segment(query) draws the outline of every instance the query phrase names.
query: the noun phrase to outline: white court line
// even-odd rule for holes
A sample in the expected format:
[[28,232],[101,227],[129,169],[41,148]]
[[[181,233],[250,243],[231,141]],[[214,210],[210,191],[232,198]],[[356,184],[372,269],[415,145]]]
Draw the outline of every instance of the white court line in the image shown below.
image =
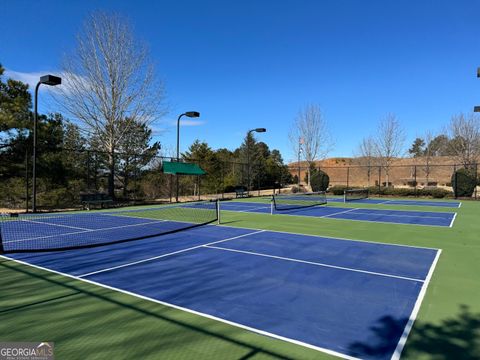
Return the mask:
[[130,227],[146,225],[164,222],[168,220],[158,220],[150,222],[134,224],[119,226],[106,228],[94,229],[88,229],[81,231],[66,233],[52,235],[35,237],[31,238],[27,238],[15,240],[8,240],[3,243],[11,243],[22,242],[41,239],[46,239],[55,237],[68,236],[72,235],[88,233],[93,232],[98,232],[106,230],[120,229]]
[[209,245],[204,245],[203,247],[233,252],[236,252],[245,254],[258,256],[271,258],[288,261],[295,262],[312,265],[331,268],[348,271],[362,273],[366,274],[379,276],[399,279],[423,283],[424,280],[413,278],[376,272],[369,271],[352,268],[332,265],[327,264],[297,259],[266,254],[248,251],[227,248]]
[[394,352],[390,360],[399,360],[404,347],[406,343],[407,339],[415,321],[419,311],[431,279],[435,268],[441,253],[441,250],[438,250],[435,258],[432,264],[418,296],[411,314],[402,334]]
[[[365,212],[359,211],[355,214],[372,215],[379,216],[400,217],[420,218],[445,219],[446,219],[446,217],[438,216],[431,216],[413,215],[393,214],[378,214],[374,212]],[[437,214],[446,214],[450,215],[454,214],[455,215],[457,213],[440,212]],[[390,211],[388,210],[377,210],[380,211]],[[366,210],[364,209],[355,209],[358,210]],[[337,214],[332,214],[335,215]]]
[[335,240],[348,241],[362,243],[375,244],[391,246],[402,247],[417,249],[438,250],[438,248],[424,247],[423,246],[409,245],[372,241],[347,238],[319,235],[308,234],[283,231],[267,229],[263,229],[246,227],[234,227],[226,225],[220,225],[214,225],[220,227],[234,229],[259,230],[264,230],[269,232],[285,234],[302,236],[307,237],[311,237],[321,239],[331,239]]
[[[87,228],[83,228],[79,227],[65,225],[52,223],[39,221],[32,220],[26,219],[20,219],[20,221],[24,222],[28,222],[40,224],[49,225],[60,227],[82,230],[88,230]],[[48,219],[48,217],[45,218]]]
[[90,276],[95,274],[102,273],[114,270],[147,262],[174,255],[188,251],[194,250],[202,247],[208,245],[212,245],[244,237],[264,232],[266,230],[257,231],[229,238],[215,241],[210,243],[199,245],[192,247],[161,255],[141,260],[112,267],[99,270],[85,274],[77,275],[80,278]]
[[319,216],[319,218],[324,218],[340,214],[351,212],[356,210],[360,210],[357,208],[353,208],[348,210],[342,211],[341,211],[334,213],[322,216]]
[[452,228],[457,215],[457,213],[455,213],[449,226],[451,228]]
[[[350,218],[341,218],[329,217],[328,220],[345,221],[353,221],[373,223],[386,224],[392,225],[411,226],[416,226],[440,228],[444,228],[449,226],[443,225],[422,224],[418,223],[405,223],[388,221],[370,220]],[[297,212],[293,213],[275,212],[275,215],[286,216],[291,216],[307,218],[314,219],[320,219],[325,218],[325,216],[307,215],[301,215]],[[225,209],[224,211],[238,212],[239,211]],[[267,213],[255,213],[261,215],[267,215]],[[355,208],[352,210],[358,210],[361,208]],[[435,217],[437,219],[441,219],[443,218]],[[332,216],[336,214],[330,214]],[[384,210],[378,210],[381,211],[386,211]],[[312,207],[310,208],[316,208]]]
[[211,315],[163,301],[118,288],[101,283],[76,276],[29,263],[2,255],[0,255],[1,258],[38,269],[52,273],[97,286],[141,299],[186,312],[223,323],[250,331],[255,333],[301,346],[349,360],[361,360],[361,359],[332,350],[307,343],[272,333],[259,329]]
[[[359,218],[358,219],[354,218],[341,218],[329,217],[328,219],[334,220],[345,221],[355,221],[373,223],[385,224],[394,225],[418,226],[427,227],[442,228],[449,227],[446,225],[440,225],[424,224],[416,223],[400,222],[396,222],[388,221],[388,219],[384,221],[378,220],[371,220]],[[285,214],[283,215],[297,216],[313,218],[323,218],[321,217],[305,215],[297,215]],[[434,217],[436,219],[442,219],[444,218]]]

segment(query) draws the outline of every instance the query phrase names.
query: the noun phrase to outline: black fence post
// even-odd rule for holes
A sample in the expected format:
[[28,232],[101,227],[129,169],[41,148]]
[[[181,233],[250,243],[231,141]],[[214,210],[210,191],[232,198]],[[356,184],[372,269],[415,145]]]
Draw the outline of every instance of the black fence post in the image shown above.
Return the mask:
[[87,179],[87,189],[90,189],[91,185],[91,181],[90,183],[91,178],[90,167],[91,167],[90,160],[90,152],[91,151],[87,150],[87,165],[86,163],[87,169],[87,175],[86,173]]
[[28,159],[29,155],[28,151],[28,147],[27,147],[25,155],[25,185],[26,207],[26,211],[28,214],[29,210],[29,175],[28,171],[29,167],[29,163]]
[[454,179],[455,185],[453,189],[454,191],[454,196],[456,200],[457,198],[457,175],[456,164],[454,164]]
[[201,179],[199,175],[197,175],[197,188],[198,198],[199,202],[201,198],[200,190],[200,187]]
[[379,166],[378,169],[378,190],[380,196],[381,188],[381,166]]
[[474,195],[475,193],[474,197],[476,201],[477,199],[477,193],[478,177],[478,163],[475,163],[475,188]]
[[225,187],[225,181],[224,177],[225,167],[225,163],[222,163],[221,172],[221,187],[222,187],[221,191],[221,195],[222,199],[224,199]]
[[[415,193],[415,197],[418,197],[417,184],[417,167],[418,166],[414,165],[414,181]],[[428,187],[428,182],[427,185]]]
[[347,171],[346,184],[346,188],[349,189],[349,177],[350,167],[347,167]]

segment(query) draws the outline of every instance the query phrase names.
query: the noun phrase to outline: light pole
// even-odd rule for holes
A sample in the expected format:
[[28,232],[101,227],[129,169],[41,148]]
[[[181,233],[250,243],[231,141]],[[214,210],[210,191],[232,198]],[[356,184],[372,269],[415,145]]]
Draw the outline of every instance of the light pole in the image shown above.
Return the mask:
[[[480,112],[480,106],[475,106],[474,108],[474,112]],[[477,68],[477,77],[480,78],[480,68]]]
[[[186,116],[192,118],[196,118],[200,117],[200,113],[196,111],[189,111],[179,115],[179,116],[177,120],[177,136],[176,161],[179,162],[180,160],[180,137],[179,139],[180,133],[180,119],[184,116]],[[178,202],[179,192],[179,182],[178,173],[176,176],[176,202]]]
[[247,133],[247,140],[246,138],[247,144],[247,196],[249,196],[250,184],[250,159],[249,140],[249,136],[252,132],[256,132],[261,133],[266,132],[266,129],[264,128],[258,128],[250,130]]
[[33,183],[32,200],[32,211],[36,213],[36,170],[37,148],[37,121],[38,113],[37,115],[38,99],[38,90],[41,84],[43,84],[51,86],[55,86],[61,84],[62,79],[59,77],[51,75],[45,75],[40,77],[40,79],[36,86],[35,90],[34,111],[33,141],[33,160],[32,179]]
[[299,138],[298,153],[298,188],[300,191],[300,187],[301,169],[300,161],[302,150],[302,145],[304,142],[303,138],[301,137]]

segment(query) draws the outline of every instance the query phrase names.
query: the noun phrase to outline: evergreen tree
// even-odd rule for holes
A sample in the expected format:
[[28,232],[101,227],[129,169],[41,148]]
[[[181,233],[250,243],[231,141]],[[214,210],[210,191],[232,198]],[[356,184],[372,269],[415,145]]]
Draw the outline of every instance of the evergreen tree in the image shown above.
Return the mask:
[[414,157],[420,157],[424,155],[425,151],[425,145],[426,145],[424,140],[420,138],[416,138],[413,143],[410,149],[408,150],[410,154]]

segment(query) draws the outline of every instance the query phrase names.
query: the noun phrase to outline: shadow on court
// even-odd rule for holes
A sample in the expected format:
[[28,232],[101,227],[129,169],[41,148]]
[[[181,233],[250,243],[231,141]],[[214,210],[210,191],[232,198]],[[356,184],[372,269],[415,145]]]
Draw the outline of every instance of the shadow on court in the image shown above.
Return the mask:
[[9,261],[0,261],[0,275],[2,291],[0,302],[0,334],[4,340],[21,341],[46,340],[56,342],[58,356],[72,359],[98,356],[103,352],[104,358],[115,352],[124,356],[130,353],[141,358],[158,358],[159,354],[175,355],[179,358],[194,358],[198,359],[216,357],[234,359],[253,359],[257,357],[277,359],[294,359],[269,350],[255,346],[242,340],[246,331],[203,318],[197,318],[195,326],[191,320],[192,315],[153,303],[135,298],[119,299],[124,295],[102,288],[91,290],[86,289],[89,285],[51,273],[46,274]]
[[[480,313],[473,313],[467,305],[461,305],[457,314],[443,320],[438,324],[423,323],[417,320],[408,339],[407,344],[403,352],[402,357],[414,359],[419,358],[433,358],[439,360],[455,359],[460,360],[471,360],[480,358]],[[406,319],[396,319],[389,317],[383,317],[371,329],[375,335],[369,343],[353,343],[350,348],[352,355],[359,357],[380,358],[391,354],[391,335],[403,330]]]

